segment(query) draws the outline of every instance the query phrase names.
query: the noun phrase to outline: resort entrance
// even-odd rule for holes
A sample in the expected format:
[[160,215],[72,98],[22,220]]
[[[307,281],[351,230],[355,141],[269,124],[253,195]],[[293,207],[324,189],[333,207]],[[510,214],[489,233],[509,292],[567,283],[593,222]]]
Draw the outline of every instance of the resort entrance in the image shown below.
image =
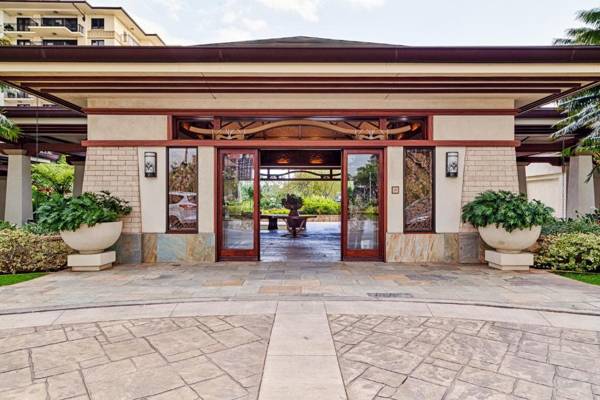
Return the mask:
[[218,154],[217,235],[219,260],[311,261],[366,260],[382,260],[384,247],[383,233],[384,199],[384,186],[383,151],[379,149],[338,149],[316,147],[311,149],[219,149]]

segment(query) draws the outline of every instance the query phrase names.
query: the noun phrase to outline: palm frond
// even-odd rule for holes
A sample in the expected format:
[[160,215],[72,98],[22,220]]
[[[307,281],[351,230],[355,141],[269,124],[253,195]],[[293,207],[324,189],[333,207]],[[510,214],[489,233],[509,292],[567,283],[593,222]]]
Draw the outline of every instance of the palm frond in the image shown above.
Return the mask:
[[16,141],[19,137],[21,132],[19,127],[10,120],[4,114],[0,113],[0,138],[5,140],[12,141]]
[[600,8],[592,8],[594,9],[578,11],[577,15],[577,19],[585,23],[586,24],[595,26],[600,28]]

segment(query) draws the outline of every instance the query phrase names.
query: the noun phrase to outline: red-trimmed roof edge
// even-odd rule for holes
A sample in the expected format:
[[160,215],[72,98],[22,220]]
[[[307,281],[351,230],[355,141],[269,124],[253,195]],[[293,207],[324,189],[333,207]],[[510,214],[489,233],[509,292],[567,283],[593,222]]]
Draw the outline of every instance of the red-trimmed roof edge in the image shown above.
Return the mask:
[[107,62],[124,63],[129,62],[186,63],[209,62],[279,62],[290,63],[294,62],[337,63],[600,63],[600,46],[524,46],[512,47],[504,46],[484,47],[480,46],[466,47],[409,47],[405,46],[327,47],[278,46],[273,48],[262,46],[221,46],[217,45],[195,46],[169,46],[163,47],[141,46],[128,47],[96,46],[10,46],[0,47],[0,59],[4,62]]

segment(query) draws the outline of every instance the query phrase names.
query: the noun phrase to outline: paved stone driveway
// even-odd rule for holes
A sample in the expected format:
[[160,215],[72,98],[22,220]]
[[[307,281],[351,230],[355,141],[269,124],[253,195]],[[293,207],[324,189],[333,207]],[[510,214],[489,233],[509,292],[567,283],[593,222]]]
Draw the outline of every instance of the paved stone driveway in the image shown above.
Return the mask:
[[549,399],[600,400],[600,337],[598,332],[573,330],[550,327],[503,322],[400,316],[393,317],[378,315],[329,315],[329,320],[345,386],[349,400],[418,399],[428,400],[511,399]]
[[44,400],[48,399],[97,400],[137,399],[158,400],[230,400],[234,399],[247,400],[257,398],[267,346],[273,322],[273,315],[240,315],[132,320],[0,330],[0,400]]
[[372,263],[328,263],[291,262],[287,263],[239,263],[128,265],[97,273],[75,273],[64,271],[18,285],[0,287],[0,312],[69,306],[79,306],[136,303],[223,299],[251,300],[264,299],[304,299],[415,300],[487,303],[533,307],[578,309],[600,311],[600,287],[582,283],[541,271],[518,273],[496,271],[485,266],[419,265]]

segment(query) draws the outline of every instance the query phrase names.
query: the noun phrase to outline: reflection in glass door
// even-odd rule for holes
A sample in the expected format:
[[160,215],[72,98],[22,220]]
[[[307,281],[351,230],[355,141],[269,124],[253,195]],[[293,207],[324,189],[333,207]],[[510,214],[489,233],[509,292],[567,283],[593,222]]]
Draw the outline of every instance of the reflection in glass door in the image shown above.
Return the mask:
[[220,199],[219,204],[219,218],[217,222],[219,229],[219,258],[223,260],[229,259],[238,260],[258,260],[259,248],[258,239],[259,224],[258,213],[258,200],[259,192],[257,168],[258,159],[256,150],[222,150],[219,154],[219,175],[220,179],[219,192]]
[[382,164],[382,150],[344,150],[343,185],[344,200],[342,229],[343,235],[342,255],[344,260],[359,259],[382,260],[383,228],[383,202],[384,190],[382,186],[383,169]]

